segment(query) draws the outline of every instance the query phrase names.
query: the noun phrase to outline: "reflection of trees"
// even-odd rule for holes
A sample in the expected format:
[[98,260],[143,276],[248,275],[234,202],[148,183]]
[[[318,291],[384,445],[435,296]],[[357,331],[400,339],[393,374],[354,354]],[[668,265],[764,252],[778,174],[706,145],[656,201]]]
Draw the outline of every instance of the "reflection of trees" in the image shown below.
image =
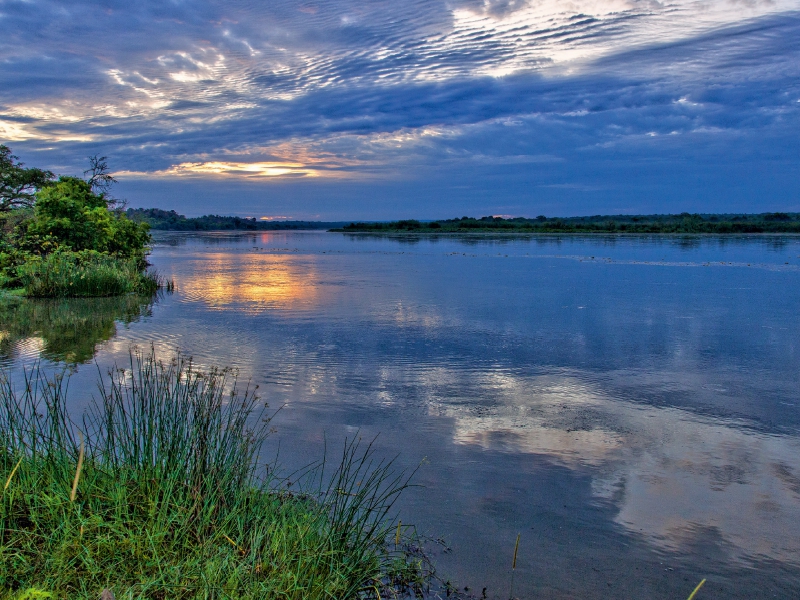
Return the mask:
[[204,245],[213,246],[225,245],[225,244],[246,242],[251,245],[257,244],[262,236],[255,233],[245,233],[235,232],[231,233],[213,232],[214,233],[197,234],[193,237],[202,241]]
[[[788,245],[789,239],[785,236],[774,235],[776,236],[765,236],[763,239],[763,243],[765,247],[769,250],[773,251],[778,252],[782,251]],[[791,240],[795,243],[796,238]]]
[[94,298],[34,299],[19,298],[0,302],[0,359],[12,359],[21,340],[33,337],[42,338],[41,356],[52,361],[74,364],[90,361],[95,355],[97,345],[115,336],[117,321],[128,324],[150,313],[154,297],[126,296]]
[[699,248],[704,244],[702,238],[695,236],[682,236],[676,240],[676,245],[682,250],[693,250]]
[[421,240],[419,235],[389,235],[388,238],[403,245],[415,245],[419,244]]
[[238,242],[246,242],[255,244],[259,238],[259,234],[250,232],[245,233],[236,231],[232,232],[183,232],[185,231],[174,232],[154,231],[152,233],[153,241],[160,245],[174,247],[185,246],[189,240],[201,240],[203,244],[213,246]]

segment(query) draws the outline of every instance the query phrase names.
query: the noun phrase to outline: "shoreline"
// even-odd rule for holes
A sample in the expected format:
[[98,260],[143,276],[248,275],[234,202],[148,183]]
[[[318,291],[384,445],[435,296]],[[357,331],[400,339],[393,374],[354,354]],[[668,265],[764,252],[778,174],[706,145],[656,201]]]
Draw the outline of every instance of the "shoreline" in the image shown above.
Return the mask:
[[330,233],[341,233],[351,235],[371,235],[383,237],[391,235],[398,235],[414,237],[472,236],[497,235],[506,237],[511,236],[583,236],[597,237],[602,236],[629,237],[656,236],[673,237],[722,237],[729,238],[750,236],[779,237],[785,236],[800,237],[800,232],[796,231],[776,232],[639,232],[617,231],[508,231],[496,230],[430,231],[382,230],[372,231],[331,229],[325,232]]

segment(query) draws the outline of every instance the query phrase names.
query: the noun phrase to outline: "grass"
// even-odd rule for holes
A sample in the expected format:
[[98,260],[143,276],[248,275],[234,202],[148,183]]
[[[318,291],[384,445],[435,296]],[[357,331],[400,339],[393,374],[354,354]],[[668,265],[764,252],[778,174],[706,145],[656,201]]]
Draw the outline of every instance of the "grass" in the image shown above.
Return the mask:
[[258,464],[259,451],[271,424],[253,389],[237,390],[234,374],[227,370],[198,371],[189,359],[179,356],[164,364],[153,354],[132,353],[129,369],[115,368],[99,380],[100,392],[79,423],[69,419],[66,396],[68,377],[45,378],[38,370],[27,373],[24,389],[18,392],[5,377],[0,383],[0,485],[5,484],[0,501],[0,598],[14,598],[43,589],[56,598],[97,598],[103,588],[110,588],[118,598],[188,599],[237,598],[321,599],[386,597],[420,593],[431,572],[410,538],[395,539],[397,521],[392,517],[393,504],[408,482],[406,474],[394,472],[391,463],[375,460],[371,446],[346,441],[338,467],[328,474],[323,463],[307,473],[302,491],[295,491]]
[[166,284],[157,273],[141,270],[141,260],[118,258],[96,252],[86,251],[82,252],[56,252],[30,260],[18,268],[18,277],[26,296],[43,298],[64,297],[92,297],[113,296],[127,294],[151,294]]

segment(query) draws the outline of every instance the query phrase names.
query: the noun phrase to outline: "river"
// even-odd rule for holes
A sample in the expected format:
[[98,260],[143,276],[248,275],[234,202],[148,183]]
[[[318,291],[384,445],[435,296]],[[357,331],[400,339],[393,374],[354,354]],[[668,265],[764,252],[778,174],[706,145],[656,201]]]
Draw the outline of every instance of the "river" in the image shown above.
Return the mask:
[[520,535],[513,595],[523,598],[685,598],[702,578],[709,580],[697,598],[784,598],[800,596],[800,237],[785,236],[464,236],[436,237],[347,235],[323,232],[156,233],[150,262],[177,286],[153,302],[125,299],[30,302],[0,316],[0,364],[16,378],[35,361],[74,372],[69,390],[78,408],[94,393],[98,371],[126,361],[131,345],[152,346],[165,358],[179,348],[203,366],[234,366],[278,412],[267,449],[288,472],[340,447],[345,438],[375,439],[378,456],[398,456],[398,467],[420,467],[399,508],[402,520],[430,538],[429,551],[441,575],[479,597],[509,598],[515,540]]

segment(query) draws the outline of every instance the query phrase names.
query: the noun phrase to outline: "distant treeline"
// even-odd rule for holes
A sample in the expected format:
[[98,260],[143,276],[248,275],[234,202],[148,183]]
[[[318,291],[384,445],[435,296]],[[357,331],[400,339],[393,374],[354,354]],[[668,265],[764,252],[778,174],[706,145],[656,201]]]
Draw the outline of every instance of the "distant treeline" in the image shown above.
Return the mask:
[[329,229],[342,226],[343,222],[299,221],[264,221],[253,218],[213,215],[207,215],[195,218],[189,218],[174,211],[167,211],[155,208],[145,209],[137,209],[129,208],[126,212],[128,218],[134,221],[148,223],[153,230],[201,231],[222,230],[289,230],[312,229]]
[[714,234],[737,233],[800,233],[800,213],[773,212],[757,214],[691,214],[687,213],[660,215],[601,215],[581,217],[567,217],[505,218],[489,216],[478,218],[465,217],[427,222],[416,220],[404,220],[389,222],[357,222],[333,230],[344,232],[396,232],[437,233],[492,232],[549,233],[710,233]]

